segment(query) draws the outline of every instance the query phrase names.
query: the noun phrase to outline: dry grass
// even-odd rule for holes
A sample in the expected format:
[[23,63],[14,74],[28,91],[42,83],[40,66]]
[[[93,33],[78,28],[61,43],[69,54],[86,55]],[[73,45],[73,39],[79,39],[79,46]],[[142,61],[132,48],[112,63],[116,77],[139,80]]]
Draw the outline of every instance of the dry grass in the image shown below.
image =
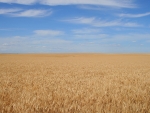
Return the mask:
[[92,54],[43,54],[17,55],[11,55],[1,54],[0,57],[0,113],[150,113],[150,55],[114,55]]

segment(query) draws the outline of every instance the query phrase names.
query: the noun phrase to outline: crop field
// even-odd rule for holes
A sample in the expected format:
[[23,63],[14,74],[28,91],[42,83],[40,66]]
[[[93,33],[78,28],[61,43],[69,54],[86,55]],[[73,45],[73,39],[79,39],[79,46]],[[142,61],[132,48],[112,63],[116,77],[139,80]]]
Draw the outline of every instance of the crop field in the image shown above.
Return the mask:
[[0,113],[150,113],[150,54],[0,54]]

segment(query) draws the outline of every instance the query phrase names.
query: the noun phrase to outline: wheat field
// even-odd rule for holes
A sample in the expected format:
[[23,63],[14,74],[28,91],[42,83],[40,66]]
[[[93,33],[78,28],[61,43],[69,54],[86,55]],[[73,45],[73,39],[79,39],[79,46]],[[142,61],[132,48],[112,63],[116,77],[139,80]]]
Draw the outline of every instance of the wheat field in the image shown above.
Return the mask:
[[1,54],[0,57],[0,113],[150,113],[150,54]]

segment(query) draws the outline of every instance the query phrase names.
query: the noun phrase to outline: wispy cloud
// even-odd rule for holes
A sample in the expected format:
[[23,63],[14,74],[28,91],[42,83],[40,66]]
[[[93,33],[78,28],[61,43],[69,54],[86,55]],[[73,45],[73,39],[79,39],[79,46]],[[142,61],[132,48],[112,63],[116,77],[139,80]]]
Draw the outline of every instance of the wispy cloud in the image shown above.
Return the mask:
[[[58,38],[52,38],[52,39],[40,37],[32,36],[28,36],[24,37],[18,36],[6,37],[4,38],[0,37],[0,52],[3,53],[44,53],[49,52],[47,53],[62,52],[102,52],[106,53],[115,52],[150,52],[149,48],[150,40],[149,41],[150,34],[133,34],[111,35],[104,34],[94,35],[90,34],[85,35],[83,34],[76,36],[76,39],[70,40]],[[83,39],[85,38],[88,38],[88,40]],[[142,47],[139,45],[143,44]],[[129,43],[124,43],[127,42]],[[142,39],[142,43],[141,41]]]
[[130,27],[137,27],[142,26],[136,23],[128,22],[124,22],[120,20],[109,21],[98,19],[94,17],[87,18],[83,17],[78,17],[80,18],[75,18],[63,20],[64,21],[72,23],[81,24],[85,24],[90,25],[96,27],[106,27],[115,26]]
[[[79,5],[78,8],[88,10],[103,10],[104,11],[105,10],[106,12],[106,8],[107,8],[108,11],[108,7],[103,8],[105,7],[97,6],[95,6],[91,5],[93,6],[89,5]],[[110,9],[112,9],[111,7]]]
[[84,28],[80,29],[75,29],[71,31],[75,34],[85,34],[98,33],[102,31],[99,29],[87,28]]
[[0,9],[0,14],[6,15],[14,17],[43,17],[48,16],[52,14],[52,10],[48,10],[44,9],[46,10],[36,9],[28,9],[28,10],[16,8],[13,8],[9,9]]
[[133,33],[131,34],[127,34],[117,35],[113,36],[112,40],[113,39],[115,39],[117,41],[123,41],[127,40],[128,41],[133,41],[131,42],[135,41],[134,42],[142,40],[145,41],[149,40],[150,34],[137,34]]
[[42,36],[56,36],[63,35],[65,33],[63,31],[53,30],[36,30],[34,31],[35,35]]
[[37,0],[0,0],[0,2],[5,3],[9,3],[10,5],[10,3],[23,4],[28,5],[33,4],[39,1]]
[[92,33],[94,34],[78,34],[74,35],[74,38],[81,39],[93,39],[91,40],[96,39],[100,39],[107,38],[109,36],[106,34],[96,34]]
[[12,8],[8,9],[0,9],[0,14],[8,14],[17,12],[22,10],[23,9],[15,8]]
[[42,0],[41,3],[51,5],[63,5],[78,4],[82,4],[97,5],[101,5],[105,6],[118,7],[131,8],[135,7],[135,4],[133,4],[133,0],[119,1],[121,0],[52,0],[54,1],[50,0]]
[[86,18],[84,17],[76,17],[78,18],[74,18],[63,20],[64,21],[72,23],[85,24],[91,24],[95,21],[95,17]]
[[54,38],[50,40],[49,38],[36,37],[28,36],[24,37],[18,36],[14,36],[10,37],[0,38],[0,53],[44,53],[49,52],[47,53],[53,52],[51,53],[56,52],[63,52],[68,51],[68,48],[71,47],[71,43],[73,42],[63,39],[56,39]]
[[11,13],[10,16],[17,17],[43,17],[48,16],[52,14],[52,11],[51,10],[47,10],[33,9],[29,9],[31,10],[20,11],[22,12]]
[[108,35],[103,33],[102,32],[100,29],[90,28],[83,28],[81,29],[76,29],[72,30],[73,34],[73,38],[80,39],[100,39],[108,37]]
[[141,17],[148,16],[150,15],[150,12],[146,12],[148,13],[138,14],[118,14],[119,17],[124,17],[133,18],[137,18]]
[[123,0],[125,1],[121,0],[123,1],[119,0],[0,0],[0,2],[5,3],[11,3],[24,4],[29,5],[37,3],[48,5],[64,5],[77,4],[81,4],[96,5],[100,5],[107,6],[116,7],[129,8],[133,8],[137,6],[132,2],[135,0]]

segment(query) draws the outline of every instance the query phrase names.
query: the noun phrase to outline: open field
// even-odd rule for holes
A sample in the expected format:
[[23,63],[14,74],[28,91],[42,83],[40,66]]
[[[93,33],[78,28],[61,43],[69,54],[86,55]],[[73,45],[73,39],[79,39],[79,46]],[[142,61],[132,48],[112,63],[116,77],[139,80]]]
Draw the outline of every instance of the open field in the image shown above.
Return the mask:
[[115,54],[110,55],[102,54],[15,54],[1,54],[0,57],[0,113],[150,113],[150,54],[129,54],[119,55]]

